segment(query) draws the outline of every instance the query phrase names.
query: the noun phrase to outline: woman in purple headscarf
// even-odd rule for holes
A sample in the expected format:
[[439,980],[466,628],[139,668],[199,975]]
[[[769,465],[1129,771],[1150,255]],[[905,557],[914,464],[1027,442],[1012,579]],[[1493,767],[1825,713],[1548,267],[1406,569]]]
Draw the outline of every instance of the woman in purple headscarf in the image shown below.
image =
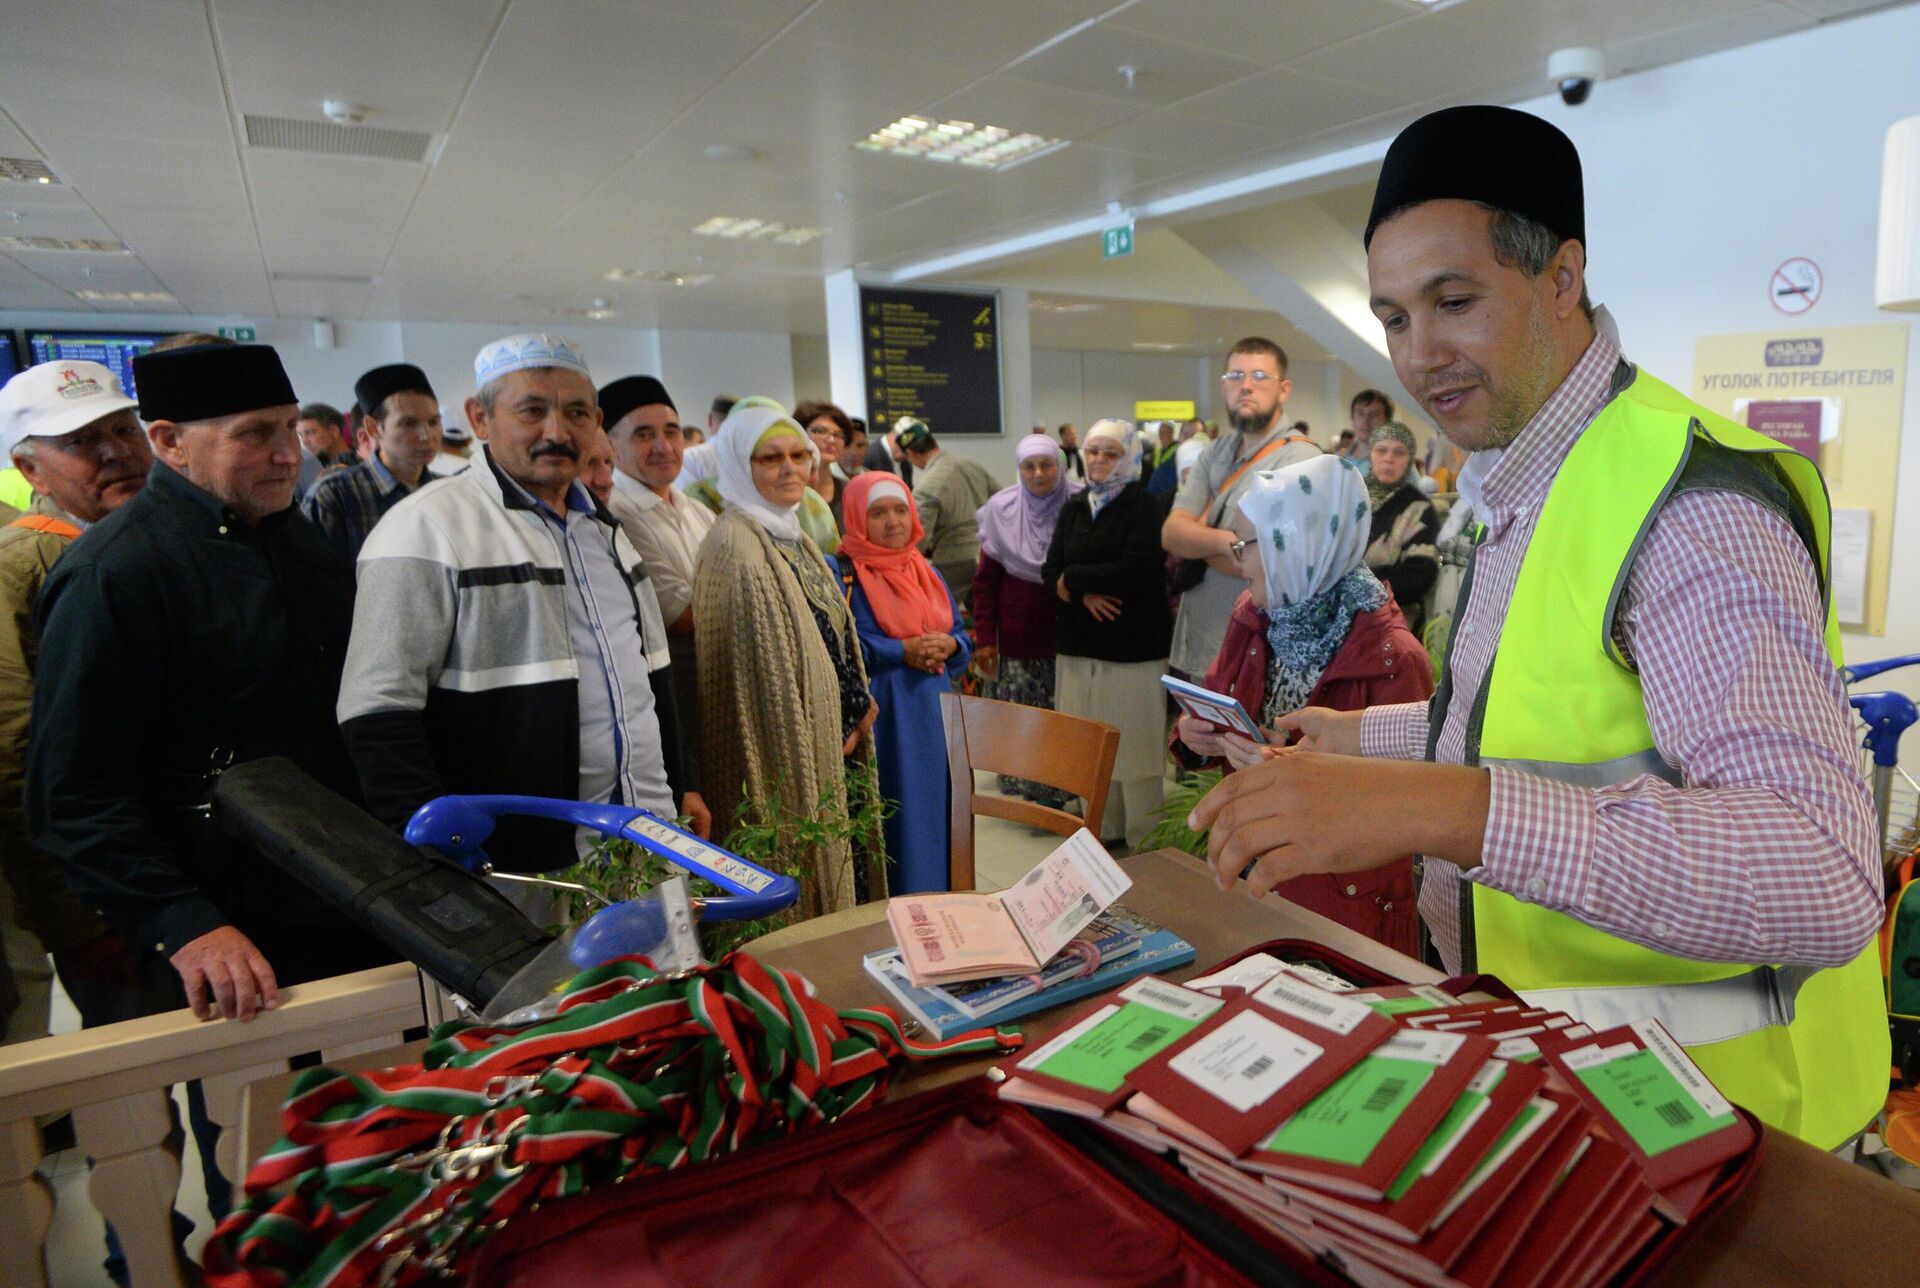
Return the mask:
[[[1041,582],[1041,569],[1060,514],[1074,486],[1066,482],[1062,450],[1048,435],[1036,433],[1022,439],[1015,450],[1019,481],[997,492],[979,509],[980,555],[974,579],[974,669],[987,680],[986,696],[1047,709],[1053,708],[1055,636],[1058,601]],[[1050,788],[1002,775],[1000,791],[1057,806],[1064,800]]]

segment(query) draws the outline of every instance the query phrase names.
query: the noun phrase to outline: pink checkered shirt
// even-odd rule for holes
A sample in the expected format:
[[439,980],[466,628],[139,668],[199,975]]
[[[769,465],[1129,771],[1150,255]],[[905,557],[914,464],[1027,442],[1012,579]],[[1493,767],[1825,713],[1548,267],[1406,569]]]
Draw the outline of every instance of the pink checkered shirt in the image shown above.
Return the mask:
[[[1791,527],[1755,502],[1727,493],[1688,491],[1665,504],[1633,563],[1617,618],[1616,640],[1639,671],[1656,750],[1683,776],[1680,789],[1649,775],[1603,789],[1579,788],[1506,768],[1494,768],[1481,867],[1470,873],[1428,856],[1418,906],[1448,969],[1461,963],[1458,900],[1466,878],[1671,955],[1716,961],[1834,966],[1850,961],[1877,930],[1884,912],[1875,817],[1856,761],[1844,688],[1824,645],[1821,598],[1811,562]],[[1602,333],[1485,478],[1478,513],[1488,532],[1477,555],[1467,610],[1453,629],[1453,694],[1435,752],[1440,763],[1463,763],[1469,711],[1491,665],[1519,569],[1554,476],[1580,434],[1606,404],[1620,357],[1618,344]],[[1363,755],[1423,759],[1429,727],[1425,703],[1372,707],[1362,720]]]

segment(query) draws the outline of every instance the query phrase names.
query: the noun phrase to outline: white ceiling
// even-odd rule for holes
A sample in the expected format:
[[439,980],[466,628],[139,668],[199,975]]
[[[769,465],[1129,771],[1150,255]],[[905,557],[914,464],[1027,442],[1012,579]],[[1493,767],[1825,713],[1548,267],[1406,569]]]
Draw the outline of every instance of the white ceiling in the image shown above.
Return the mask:
[[[63,181],[54,187],[0,182],[0,234],[119,239],[130,255],[21,250],[0,255],[0,306],[25,310],[86,308],[73,291],[170,291],[180,312],[217,315],[520,321],[606,299],[620,324],[823,331],[822,274],[852,265],[876,269],[1173,192],[1375,137],[1441,102],[1513,100],[1540,92],[1549,50],[1595,43],[1618,74],[1773,36],[1885,3],[1881,0],[1465,0],[1430,14],[1403,0],[556,0],[6,0],[0,7],[0,156],[44,158]],[[997,175],[853,150],[855,139],[915,111],[1070,139],[1072,145]],[[244,115],[319,120],[324,97],[365,103],[368,126],[429,133],[439,148],[424,164],[249,147]],[[690,227],[716,213],[828,227],[820,241],[799,247],[692,237]],[[604,280],[614,267],[713,274],[694,287]],[[1210,297],[1185,303],[1228,312],[1252,300]],[[712,146],[752,149],[746,160],[708,160]],[[1020,284],[1046,291],[1049,255]],[[120,314],[143,306],[105,301],[91,307]]]

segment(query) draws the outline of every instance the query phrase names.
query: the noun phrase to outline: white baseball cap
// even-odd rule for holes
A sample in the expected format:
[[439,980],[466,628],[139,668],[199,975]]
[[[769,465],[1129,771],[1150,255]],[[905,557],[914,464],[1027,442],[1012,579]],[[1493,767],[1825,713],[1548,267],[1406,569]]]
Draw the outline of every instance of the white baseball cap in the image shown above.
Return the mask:
[[42,363],[17,373],[0,391],[0,463],[11,456],[13,449],[28,437],[56,437],[71,433],[100,418],[123,409],[137,408],[137,403],[123,392],[120,381],[108,367],[89,361],[65,360]]

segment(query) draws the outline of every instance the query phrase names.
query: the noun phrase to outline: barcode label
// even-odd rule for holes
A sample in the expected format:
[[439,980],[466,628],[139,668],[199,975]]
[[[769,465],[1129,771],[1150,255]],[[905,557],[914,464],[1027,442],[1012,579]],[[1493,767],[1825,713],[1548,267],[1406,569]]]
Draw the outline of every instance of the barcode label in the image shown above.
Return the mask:
[[1463,1034],[1414,1030],[1398,1031],[1376,1050],[1376,1054],[1385,1057],[1410,1060],[1437,1067],[1451,1060],[1467,1041]]
[[1150,975],[1141,977],[1120,991],[1119,996],[1122,1000],[1141,1004],[1191,1022],[1197,1022],[1211,1016],[1223,1003],[1219,1000],[1197,992],[1188,987],[1172,984]]
[[1382,1114],[1391,1108],[1407,1088],[1407,1080],[1403,1078],[1390,1078],[1382,1081],[1375,1089],[1363,1106],[1363,1112],[1373,1114]]
[[1681,1101],[1675,1100],[1662,1103],[1655,1106],[1656,1111],[1662,1120],[1670,1127],[1682,1127],[1693,1121],[1694,1115]]
[[1325,1049],[1251,1009],[1233,1016],[1168,1061],[1168,1070],[1243,1114],[1270,1098],[1321,1058]]
[[1632,1022],[1630,1026],[1641,1038],[1644,1044],[1692,1097],[1706,1117],[1713,1119],[1729,1116],[1734,1112],[1731,1105],[1657,1020],[1641,1019]]
[[1146,1050],[1164,1039],[1170,1031],[1167,1026],[1162,1025],[1143,1030],[1128,1043],[1127,1050],[1134,1052]]
[[1298,982],[1285,975],[1279,975],[1253,993],[1254,1000],[1277,1011],[1345,1035],[1351,1034],[1359,1025],[1376,1015],[1370,1007]]

